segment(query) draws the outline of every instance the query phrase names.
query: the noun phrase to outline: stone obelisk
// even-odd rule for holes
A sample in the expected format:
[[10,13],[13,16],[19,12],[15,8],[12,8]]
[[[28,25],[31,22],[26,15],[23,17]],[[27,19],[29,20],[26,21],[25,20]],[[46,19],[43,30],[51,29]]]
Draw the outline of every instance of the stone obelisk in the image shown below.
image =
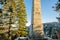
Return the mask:
[[32,27],[33,31],[33,36],[36,38],[42,37],[44,35],[42,23],[41,13],[40,0],[33,0],[33,4],[32,13],[32,25],[33,29]]

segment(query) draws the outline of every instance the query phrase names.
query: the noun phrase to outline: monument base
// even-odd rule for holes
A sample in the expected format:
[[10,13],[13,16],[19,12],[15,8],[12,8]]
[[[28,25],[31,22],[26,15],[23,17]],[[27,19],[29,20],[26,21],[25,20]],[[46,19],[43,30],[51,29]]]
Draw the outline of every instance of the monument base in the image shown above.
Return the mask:
[[44,38],[43,34],[42,36],[35,34],[37,35],[33,35],[32,38],[32,40],[43,40]]

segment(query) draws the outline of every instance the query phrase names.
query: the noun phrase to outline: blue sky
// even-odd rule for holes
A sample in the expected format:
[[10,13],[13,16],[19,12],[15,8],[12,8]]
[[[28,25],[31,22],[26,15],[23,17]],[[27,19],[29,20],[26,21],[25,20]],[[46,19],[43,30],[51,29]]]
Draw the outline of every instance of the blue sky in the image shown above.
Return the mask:
[[28,21],[27,25],[28,27],[31,23],[31,19],[32,9],[32,0],[25,0],[26,11],[27,15],[27,21]]
[[0,3],[0,8],[2,8],[1,4]]
[[[42,17],[42,21],[43,23],[50,22],[56,22],[57,21],[56,17],[58,16],[58,13],[53,10],[55,9],[51,7],[56,5],[55,4],[57,3],[57,0],[41,0],[41,7]],[[31,23],[31,19],[32,7],[32,1],[34,0],[25,0],[26,10],[27,14],[27,18],[28,22],[27,25],[30,25]]]

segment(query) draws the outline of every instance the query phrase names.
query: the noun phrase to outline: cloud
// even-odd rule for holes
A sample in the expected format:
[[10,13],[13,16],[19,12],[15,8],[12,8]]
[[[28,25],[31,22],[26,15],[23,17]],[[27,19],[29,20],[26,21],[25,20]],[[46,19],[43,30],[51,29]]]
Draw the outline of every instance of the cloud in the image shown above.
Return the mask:
[[25,25],[28,26],[32,25],[31,24],[31,22],[29,22]]

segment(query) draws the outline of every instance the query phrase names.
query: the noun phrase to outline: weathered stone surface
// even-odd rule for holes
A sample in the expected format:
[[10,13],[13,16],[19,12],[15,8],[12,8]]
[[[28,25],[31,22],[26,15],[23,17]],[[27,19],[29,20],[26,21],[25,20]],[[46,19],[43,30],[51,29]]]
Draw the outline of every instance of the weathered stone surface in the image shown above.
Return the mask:
[[43,29],[41,17],[41,9],[40,4],[40,0],[33,0],[33,12],[32,17],[33,21],[32,19],[33,29],[33,35],[36,37],[40,37],[44,34]]

